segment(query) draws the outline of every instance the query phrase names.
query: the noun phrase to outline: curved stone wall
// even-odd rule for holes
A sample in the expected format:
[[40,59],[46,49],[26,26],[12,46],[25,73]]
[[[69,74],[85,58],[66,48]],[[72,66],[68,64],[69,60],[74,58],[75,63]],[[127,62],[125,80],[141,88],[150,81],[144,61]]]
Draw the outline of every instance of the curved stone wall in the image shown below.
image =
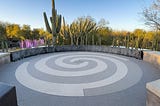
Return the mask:
[[144,61],[151,63],[151,64],[160,69],[160,55],[156,54],[157,53],[144,52]]
[[75,51],[86,51],[97,52],[101,52],[115,54],[127,56],[132,57],[139,59],[142,59],[141,54],[141,52],[137,50],[135,50],[123,48],[110,47],[104,46],[74,46],[64,45],[66,46],[61,46],[47,47],[35,48],[27,49],[11,52],[11,61],[15,61],[28,57],[40,54],[50,53],[59,52]]

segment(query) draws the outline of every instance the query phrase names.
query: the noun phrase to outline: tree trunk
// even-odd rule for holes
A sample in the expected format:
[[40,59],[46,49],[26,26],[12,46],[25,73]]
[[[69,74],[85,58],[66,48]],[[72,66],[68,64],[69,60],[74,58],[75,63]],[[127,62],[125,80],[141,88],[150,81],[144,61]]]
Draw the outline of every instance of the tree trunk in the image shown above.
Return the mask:
[[79,37],[77,37],[76,42],[77,47],[79,44]]
[[88,45],[88,36],[86,34],[86,45]]
[[82,36],[80,37],[81,41],[80,39],[80,45],[83,45],[83,40]]
[[92,45],[94,45],[94,35],[92,35]]
[[53,46],[57,45],[56,44],[56,36],[53,36]]
[[127,49],[127,36],[125,36],[125,46]]
[[4,52],[4,41],[1,42],[2,52]]
[[5,42],[5,47],[7,53],[8,51],[8,44],[6,40]]
[[100,35],[99,40],[99,44],[101,47],[101,43],[102,39]]
[[70,36],[71,40],[71,45],[73,45],[73,38],[74,37]]

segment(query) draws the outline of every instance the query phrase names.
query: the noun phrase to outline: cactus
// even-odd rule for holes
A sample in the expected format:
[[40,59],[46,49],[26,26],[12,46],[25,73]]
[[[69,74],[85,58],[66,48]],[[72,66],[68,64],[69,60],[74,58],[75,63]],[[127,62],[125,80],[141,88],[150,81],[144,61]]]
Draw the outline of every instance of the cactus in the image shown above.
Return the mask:
[[69,35],[68,35],[66,27],[65,18],[63,16],[63,36],[64,34],[65,38],[68,38]]
[[43,14],[46,27],[47,31],[50,33],[52,33],[52,31],[49,24],[46,13],[44,12]]
[[45,12],[43,13],[44,17],[44,19],[47,31],[52,34],[53,38],[53,45],[57,44],[56,43],[56,39],[59,34],[60,30],[61,30],[61,26],[62,16],[61,15],[57,15],[57,10],[55,8],[55,4],[54,0],[52,0],[52,17],[50,17],[52,28],[50,27],[47,16]]

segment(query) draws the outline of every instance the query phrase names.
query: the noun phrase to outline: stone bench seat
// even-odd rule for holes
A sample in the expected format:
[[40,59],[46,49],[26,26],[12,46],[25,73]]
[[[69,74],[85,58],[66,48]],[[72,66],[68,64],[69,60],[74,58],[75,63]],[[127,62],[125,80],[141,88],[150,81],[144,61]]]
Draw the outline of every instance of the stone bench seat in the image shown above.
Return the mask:
[[18,106],[17,103],[16,91],[15,87],[11,86],[5,84],[0,82],[0,106]]

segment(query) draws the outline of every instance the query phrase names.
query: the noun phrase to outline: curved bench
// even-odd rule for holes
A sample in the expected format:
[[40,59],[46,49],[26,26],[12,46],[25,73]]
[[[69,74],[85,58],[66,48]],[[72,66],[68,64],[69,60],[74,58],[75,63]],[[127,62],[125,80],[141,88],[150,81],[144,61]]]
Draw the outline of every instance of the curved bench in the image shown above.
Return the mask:
[[131,49],[123,48],[110,47],[104,46],[74,46],[64,45],[66,46],[62,46],[46,47],[34,48],[21,50],[17,51],[11,52],[11,61],[15,61],[28,57],[40,54],[52,53],[56,52],[60,52],[75,51],[84,51],[99,52],[108,53],[122,55],[132,57],[139,59],[142,59],[141,51]]

